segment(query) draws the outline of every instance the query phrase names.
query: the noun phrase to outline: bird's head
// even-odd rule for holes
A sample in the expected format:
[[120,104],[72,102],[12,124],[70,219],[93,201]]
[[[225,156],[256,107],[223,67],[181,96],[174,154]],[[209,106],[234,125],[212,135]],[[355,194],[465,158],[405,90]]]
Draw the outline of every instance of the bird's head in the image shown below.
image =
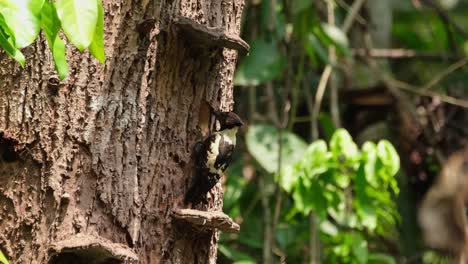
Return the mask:
[[239,116],[233,112],[226,112],[214,111],[213,113],[215,117],[216,122],[215,125],[215,129],[216,131],[220,131],[227,130],[240,127],[244,124]]

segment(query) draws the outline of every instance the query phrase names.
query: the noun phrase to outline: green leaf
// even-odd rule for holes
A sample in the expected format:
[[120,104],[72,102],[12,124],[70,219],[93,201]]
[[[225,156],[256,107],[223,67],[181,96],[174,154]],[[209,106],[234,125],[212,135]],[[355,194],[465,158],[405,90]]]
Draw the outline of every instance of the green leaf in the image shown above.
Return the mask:
[[317,38],[324,44],[327,46],[331,45],[335,47],[340,54],[346,55],[350,53],[348,40],[345,34],[338,27],[327,24],[322,24],[320,25],[315,25],[312,31]]
[[368,257],[368,263],[373,264],[396,264],[396,263],[395,259],[391,256],[385,254],[377,253],[370,253]]
[[66,49],[65,44],[58,34],[61,26],[61,24],[57,14],[56,9],[54,4],[46,1],[43,6],[41,16],[41,24],[54,60],[56,69],[58,73],[61,80],[65,79],[68,74],[69,69],[68,64],[66,60]]
[[353,254],[356,258],[358,261],[358,263],[364,264],[368,263],[368,257],[367,242],[360,234],[356,233],[352,233],[350,236],[351,242],[350,244],[352,249]]
[[90,53],[102,63],[105,63],[104,39],[104,29],[103,25],[104,21],[104,12],[102,4],[102,0],[97,0],[98,4],[98,15],[96,28],[93,39],[89,47]]
[[364,164],[364,169],[365,177],[367,181],[372,187],[377,188],[379,187],[379,185],[376,173],[376,169],[377,153],[376,146],[374,143],[370,142],[365,142],[362,147],[362,156]]
[[380,161],[383,163],[390,175],[390,177],[393,177],[398,171],[400,167],[400,161],[398,153],[390,142],[386,140],[382,140],[378,142],[377,147],[377,155]]
[[44,0],[2,0],[0,3],[0,12],[4,17],[7,24],[14,34],[15,46],[20,49],[29,45],[35,40],[40,30],[40,14]]
[[344,48],[348,48],[349,44],[348,40],[345,34],[342,30],[335,26],[328,24],[323,24],[322,27],[324,31],[333,41],[335,43],[339,45]]
[[280,76],[285,65],[284,60],[274,43],[269,43],[261,39],[257,39],[252,45],[250,55],[243,60],[239,66],[234,81],[236,85],[247,86],[253,85],[254,86],[273,80]]
[[338,129],[333,135],[330,141],[330,149],[334,156],[338,158],[341,162],[341,158],[348,160],[355,160],[359,159],[359,152],[357,147],[349,133],[344,129]]
[[25,58],[21,51],[16,48],[13,42],[13,37],[7,34],[11,31],[10,30],[5,22],[4,18],[1,13],[0,16],[0,46],[5,50],[7,54],[20,63],[20,64],[23,68],[25,64]]
[[61,20],[63,29],[68,39],[81,51],[82,51],[90,45],[94,38],[98,20],[98,0],[57,0],[56,5],[58,16]]
[[306,188],[303,184],[298,184],[298,185],[293,194],[293,200],[294,198],[296,208],[304,215],[308,215],[313,210],[321,220],[325,220],[327,213],[327,199],[324,194],[322,186],[320,185],[318,181],[314,180],[311,184],[310,188]]
[[320,42],[315,35],[311,34],[309,34],[304,44],[305,45],[305,49],[309,57],[312,61],[315,61],[315,54],[319,57],[322,62],[327,64],[331,62],[329,61],[328,57],[328,54],[326,48]]
[[9,264],[8,260],[7,259],[1,250],[0,251],[0,262],[4,264]]
[[310,144],[305,153],[302,162],[301,160],[301,165],[306,173],[309,179],[311,179],[315,176],[324,173],[330,169],[329,161],[331,157],[331,155],[328,151],[327,145],[325,141],[321,140],[317,140]]
[[298,173],[294,165],[289,165],[282,169],[281,174],[279,185],[287,192],[290,193],[295,186],[296,186],[298,179]]
[[[279,149],[279,136],[278,129],[272,126],[263,124],[249,126],[246,136],[246,143],[249,152],[267,172],[274,173],[278,171]],[[290,165],[302,158],[303,155],[308,145],[300,138],[294,134],[284,130],[281,134],[282,142],[282,152],[281,159],[283,168],[288,165]]]

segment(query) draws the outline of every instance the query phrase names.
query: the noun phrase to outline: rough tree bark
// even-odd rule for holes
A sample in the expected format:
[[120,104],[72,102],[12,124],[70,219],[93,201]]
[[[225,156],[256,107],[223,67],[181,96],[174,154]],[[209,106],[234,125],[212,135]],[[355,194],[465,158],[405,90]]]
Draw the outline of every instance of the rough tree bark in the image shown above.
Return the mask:
[[[0,64],[0,247],[13,263],[113,263],[111,259],[132,263],[216,263],[218,232],[198,232],[172,221],[172,211],[183,206],[183,197],[189,186],[192,171],[191,154],[193,144],[201,139],[207,127],[207,103],[224,110],[233,108],[232,83],[238,51],[246,46],[238,37],[244,0],[150,0],[134,1],[104,0],[105,26],[106,64],[101,65],[87,53],[81,53],[69,48],[68,55],[71,70],[68,78],[60,83],[55,76],[51,57],[43,38],[23,51],[27,54],[27,65],[23,70],[2,52]],[[205,210],[222,210],[221,188],[217,185]]]

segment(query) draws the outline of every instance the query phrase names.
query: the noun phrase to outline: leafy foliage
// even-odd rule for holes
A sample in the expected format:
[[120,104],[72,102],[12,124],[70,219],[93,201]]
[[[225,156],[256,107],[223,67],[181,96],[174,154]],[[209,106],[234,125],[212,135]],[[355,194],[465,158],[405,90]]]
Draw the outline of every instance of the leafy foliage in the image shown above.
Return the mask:
[[[277,242],[294,260],[294,252],[300,260],[300,245],[305,242],[309,230],[307,226],[307,217],[312,211],[317,215],[321,233],[321,239],[328,245],[325,249],[325,263],[397,263],[391,256],[373,251],[369,252],[369,246],[377,235],[393,237],[395,230],[395,226],[399,218],[393,196],[399,192],[395,175],[399,169],[399,157],[392,144],[383,139],[377,143],[365,142],[360,150],[347,131],[343,129],[335,130],[328,145],[324,140],[317,140],[308,146],[295,134],[284,131],[280,133],[273,126],[258,124],[250,127],[246,135],[247,148],[263,170],[269,174],[275,174],[279,167],[284,168],[274,177],[277,182],[289,195],[288,212],[284,213],[276,233]],[[229,177],[225,198],[225,206],[232,217],[241,217],[249,222],[249,225],[244,224],[237,241],[250,247],[261,247],[262,235],[258,228],[262,223],[256,223],[257,228],[248,226],[254,224],[249,219],[258,219],[262,216],[254,217],[255,209],[242,209],[242,201],[259,201],[258,193],[252,192],[243,178]],[[235,254],[235,250],[224,244],[220,252],[233,261],[252,260],[251,256]],[[282,142],[282,164],[278,167],[280,134]],[[240,168],[235,165],[231,172],[238,175]],[[257,203],[248,205],[256,208]]]
[[98,59],[102,64],[105,60],[103,40],[103,13],[102,0],[88,0],[84,1],[66,0],[49,1],[45,0],[5,0],[0,2],[0,45],[10,56],[16,60],[23,66],[25,65],[25,59],[20,50],[29,45],[37,38],[41,28],[43,30],[52,53],[57,70],[61,79],[64,79],[68,73],[68,65],[66,61],[66,47],[59,33],[62,28],[69,41],[82,51],[88,47],[92,55]]

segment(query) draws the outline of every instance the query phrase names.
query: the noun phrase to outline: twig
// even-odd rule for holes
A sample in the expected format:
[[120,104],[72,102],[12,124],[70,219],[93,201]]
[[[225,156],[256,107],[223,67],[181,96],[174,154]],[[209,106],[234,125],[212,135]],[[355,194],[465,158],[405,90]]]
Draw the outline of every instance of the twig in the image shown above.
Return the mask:
[[[349,5],[349,4],[342,0],[336,0],[336,3],[343,8],[349,13],[351,12],[352,6]],[[356,12],[355,18],[354,18],[358,23],[362,25],[366,25],[366,20],[358,13],[360,12]],[[354,3],[356,3],[355,1]],[[350,24],[352,24],[351,22]]]
[[425,85],[424,85],[422,89],[425,90],[431,89],[434,86],[446,77],[460,68],[468,64],[468,57],[466,57],[451,65],[445,70],[441,72],[441,73],[437,75]]
[[355,49],[351,50],[352,55],[358,57],[367,57],[387,59],[409,59],[416,58],[436,60],[459,60],[463,58],[454,54],[445,54],[425,52],[419,52],[414,50],[406,49],[383,49],[375,48],[370,50],[362,49]]
[[[338,92],[336,72],[332,71],[331,73],[329,87],[330,85],[330,111],[333,122],[336,127],[341,127],[341,122],[340,118]],[[333,26],[335,25],[334,4],[333,0],[327,0],[327,19],[329,24]],[[348,30],[355,18],[357,13],[360,8],[359,4],[361,0],[354,2],[353,6],[346,18],[348,25]],[[330,46],[328,49],[330,64],[335,66],[337,59],[336,50],[334,46]],[[344,29],[346,25],[344,25],[343,28]],[[348,31],[346,29],[345,33]]]
[[269,204],[266,185],[264,177],[259,177],[259,186],[261,194],[261,199],[263,211],[264,229],[264,233],[263,256],[263,263],[268,264],[272,263],[272,245],[273,241],[271,219],[271,214]]
[[275,99],[273,87],[272,82],[267,82],[265,86],[265,90],[267,98],[267,100],[268,116],[275,125],[275,126],[279,126],[280,122],[277,112],[276,100]]
[[312,120],[313,124],[312,129],[312,135],[313,139],[318,139],[318,118],[321,106],[321,104],[327,83],[331,74],[332,70],[332,67],[329,63],[325,68],[321,75],[316,94],[314,104],[312,115]]
[[357,18],[359,11],[363,5],[366,1],[367,0],[356,0],[351,7],[348,12],[348,14],[343,23],[342,29],[344,33],[347,33],[350,29],[354,21]]
[[439,99],[442,103],[443,102],[450,104],[459,106],[464,108],[468,108],[468,101],[460,99],[455,98],[450,96],[439,94],[431,91],[425,90],[416,86],[395,79],[389,76],[385,76],[386,83],[391,85],[399,89],[422,96],[430,97]]
[[290,120],[289,124],[288,129],[291,130],[296,122],[295,120],[297,112],[298,100],[298,96],[300,89],[300,84],[303,77],[305,62],[305,55],[302,51],[299,57],[299,62],[297,72],[295,76],[294,83],[292,87],[291,96],[291,103],[292,101],[290,115],[289,121]]

